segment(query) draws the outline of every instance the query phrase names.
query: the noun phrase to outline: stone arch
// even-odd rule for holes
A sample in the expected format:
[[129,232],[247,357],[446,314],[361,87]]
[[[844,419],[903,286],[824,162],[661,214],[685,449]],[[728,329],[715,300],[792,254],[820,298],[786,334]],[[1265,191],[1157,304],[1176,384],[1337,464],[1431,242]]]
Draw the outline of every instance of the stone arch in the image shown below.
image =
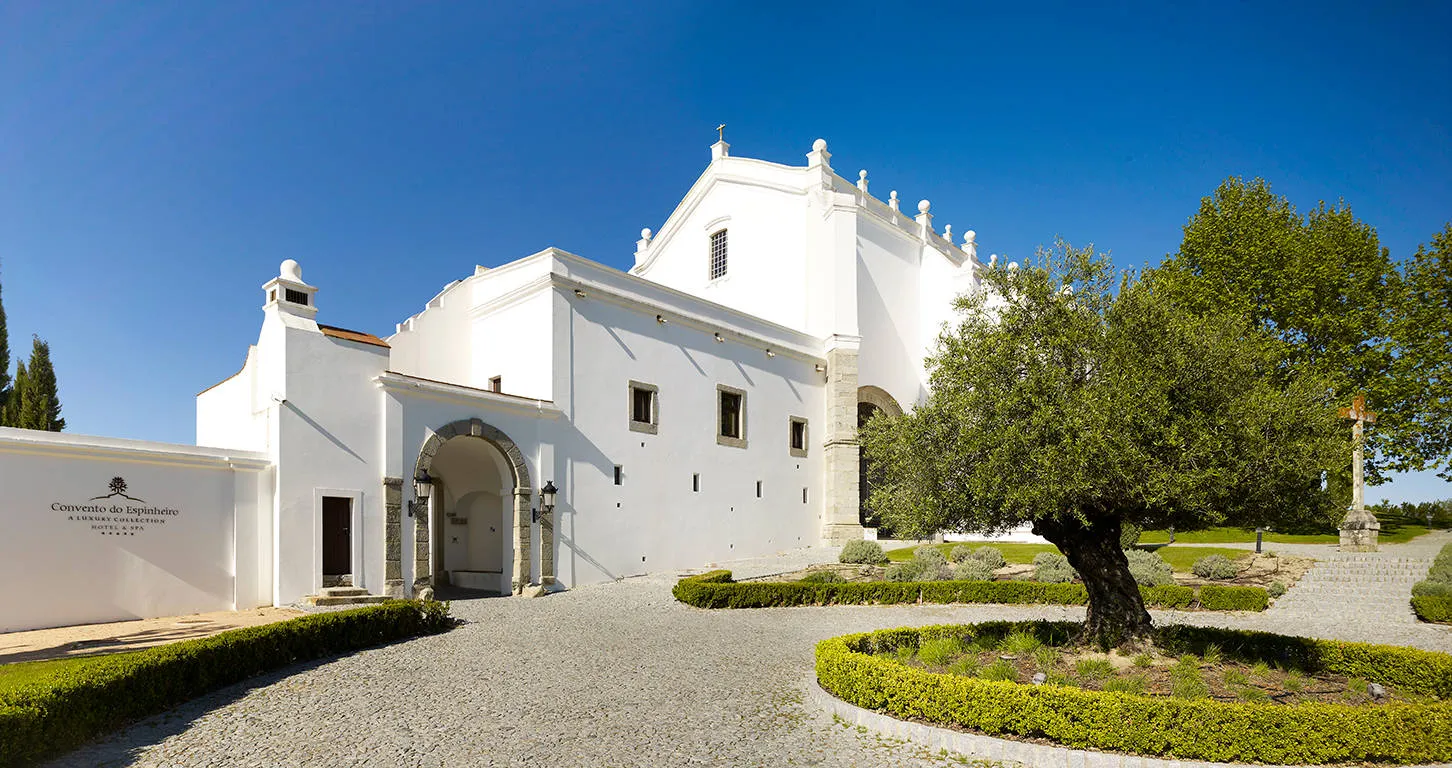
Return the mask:
[[[859,429],[874,412],[880,411],[892,417],[903,416],[903,410],[894,398],[882,388],[870,384],[858,388],[857,426]],[[858,523],[864,527],[879,528],[880,535],[891,536],[891,532],[884,530],[878,521],[867,513],[866,502],[878,473],[859,448],[858,465]]]
[[885,389],[872,385],[859,386],[857,397],[859,404],[864,403],[872,405],[894,417],[903,415],[904,411],[894,398]]
[[[509,468],[514,481],[513,564],[511,582],[513,594],[521,594],[529,584],[531,572],[531,507],[534,491],[528,466],[517,444],[506,433],[478,418],[471,418],[450,423],[434,431],[420,451],[412,477],[431,470],[434,459],[441,447],[450,440],[464,438],[482,439],[499,451]],[[415,589],[433,585],[432,555],[429,529],[432,523],[428,514],[415,516],[416,531],[415,566]],[[541,528],[540,578],[542,586],[553,583],[553,551],[554,539],[551,515],[542,514],[539,521]]]

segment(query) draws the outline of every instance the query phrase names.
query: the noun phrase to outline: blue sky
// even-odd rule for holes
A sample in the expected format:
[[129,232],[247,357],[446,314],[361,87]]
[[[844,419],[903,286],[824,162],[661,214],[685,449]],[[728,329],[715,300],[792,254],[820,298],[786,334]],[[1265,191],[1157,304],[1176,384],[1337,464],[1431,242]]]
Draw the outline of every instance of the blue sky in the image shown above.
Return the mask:
[[[1177,248],[1184,222],[1226,175],[1263,176],[1302,210],[1343,197],[1401,259],[1452,217],[1452,4],[1239,3],[1056,4],[710,3],[100,3],[21,0],[0,4],[0,278],[14,352],[23,353],[33,332],[51,342],[70,431],[181,442],[194,438],[194,394],[238,370],[260,324],[261,285],[285,258],[297,259],[320,292],[321,321],[385,335],[452,279],[553,245],[625,269],[641,226],[658,227],[708,161],[717,123],[725,122],[733,154],[800,165],[814,138],[824,137],[844,177],[867,168],[874,193],[932,199],[936,224],[976,230],[981,249],[1019,259],[1057,235],[1110,250],[1122,266],[1153,264]],[[1449,484],[1425,475],[1369,490],[1369,498],[1418,499],[1452,496]]]

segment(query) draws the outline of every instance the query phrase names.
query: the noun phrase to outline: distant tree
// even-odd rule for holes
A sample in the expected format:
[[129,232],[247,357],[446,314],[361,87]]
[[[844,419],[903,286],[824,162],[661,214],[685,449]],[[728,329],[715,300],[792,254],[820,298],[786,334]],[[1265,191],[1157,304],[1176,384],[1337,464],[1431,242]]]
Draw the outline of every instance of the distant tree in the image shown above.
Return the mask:
[[4,408],[0,413],[0,425],[11,427],[24,428],[24,416],[22,403],[28,388],[29,378],[24,361],[17,361],[11,390]]
[[[1303,218],[1284,197],[1275,195],[1263,179],[1229,178],[1201,202],[1200,210],[1186,223],[1182,245],[1152,275],[1183,304],[1201,313],[1241,312],[1285,345],[1278,373],[1286,381],[1308,373],[1325,380],[1342,406],[1358,393],[1365,394],[1372,409],[1387,413],[1396,397],[1389,392],[1394,351],[1389,335],[1399,289],[1396,268],[1372,227],[1358,220],[1345,202],[1329,207],[1324,202]],[[1405,438],[1399,430],[1381,423],[1367,434],[1366,468],[1368,483],[1383,480],[1383,471],[1396,464],[1388,444]],[[1343,460],[1332,469],[1336,475],[1349,475]],[[1349,447],[1350,433],[1347,429],[1343,440]]]
[[50,357],[49,346],[37,336],[33,338],[33,348],[28,364],[18,363],[14,389],[8,408],[10,426],[45,431],[62,431],[65,427],[65,420],[60,416],[61,410],[55,374]]
[[3,304],[3,299],[0,299],[0,426],[9,426],[9,422],[6,420],[7,406],[12,390],[12,381],[9,373],[10,367],[10,355],[8,345],[8,333],[6,325],[6,317]]
[[1397,470],[1420,470],[1439,467],[1438,476],[1452,482],[1452,224],[1448,224],[1426,245],[1421,246],[1404,268],[1391,329],[1395,352],[1383,411],[1378,417],[1378,430],[1393,437],[1381,443],[1388,465]]
[[1020,270],[990,270],[984,274],[984,290],[957,300],[962,322],[943,335],[928,362],[931,384],[928,400],[902,417],[875,416],[861,432],[864,451],[885,469],[869,500],[870,508],[902,534],[922,536],[941,530],[1001,532],[1024,523],[1058,547],[1086,583],[1088,610],[1083,640],[1115,646],[1142,639],[1152,627],[1120,543],[1126,522],[1148,528],[1286,524],[1332,520],[1338,511],[1319,483],[1321,469],[1339,458],[1337,436],[1342,431],[1324,383],[1312,375],[1280,376],[1282,346],[1240,314],[1200,315],[1130,274],[1119,276],[1107,257],[1059,243]]

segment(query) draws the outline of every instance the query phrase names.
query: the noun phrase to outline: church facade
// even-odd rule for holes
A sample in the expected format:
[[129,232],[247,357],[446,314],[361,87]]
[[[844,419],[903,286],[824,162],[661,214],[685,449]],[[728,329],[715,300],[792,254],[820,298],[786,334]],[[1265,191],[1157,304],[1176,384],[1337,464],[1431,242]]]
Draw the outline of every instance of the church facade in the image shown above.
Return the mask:
[[724,140],[711,147],[711,162],[656,233],[644,229],[628,273],[553,248],[454,280],[385,338],[328,325],[326,288],[309,284],[291,260],[265,286],[262,328],[240,371],[197,396],[197,452],[246,458],[249,509],[231,515],[233,608],[290,604],[338,583],[398,597],[445,584],[516,595],[871,536],[860,502],[863,467],[855,438],[859,420],[879,409],[897,413],[926,397],[924,360],[952,312],[953,297],[979,288],[979,263],[971,230],[960,245],[934,227],[927,200],[901,212],[895,191],[884,201],[869,194],[865,170],[852,182],[833,171],[825,142],[818,139],[801,167],[731,156]]

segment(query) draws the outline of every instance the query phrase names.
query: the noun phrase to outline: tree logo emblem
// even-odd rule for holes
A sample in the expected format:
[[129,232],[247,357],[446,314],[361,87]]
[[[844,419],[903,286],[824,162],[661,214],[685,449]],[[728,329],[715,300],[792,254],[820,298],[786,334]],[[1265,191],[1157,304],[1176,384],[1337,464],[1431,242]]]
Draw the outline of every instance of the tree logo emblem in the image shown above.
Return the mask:
[[117,496],[140,503],[147,503],[143,500],[126,494],[128,488],[127,483],[124,478],[117,476],[111,479],[108,485],[109,494],[94,497],[90,500],[100,500],[112,498]]

